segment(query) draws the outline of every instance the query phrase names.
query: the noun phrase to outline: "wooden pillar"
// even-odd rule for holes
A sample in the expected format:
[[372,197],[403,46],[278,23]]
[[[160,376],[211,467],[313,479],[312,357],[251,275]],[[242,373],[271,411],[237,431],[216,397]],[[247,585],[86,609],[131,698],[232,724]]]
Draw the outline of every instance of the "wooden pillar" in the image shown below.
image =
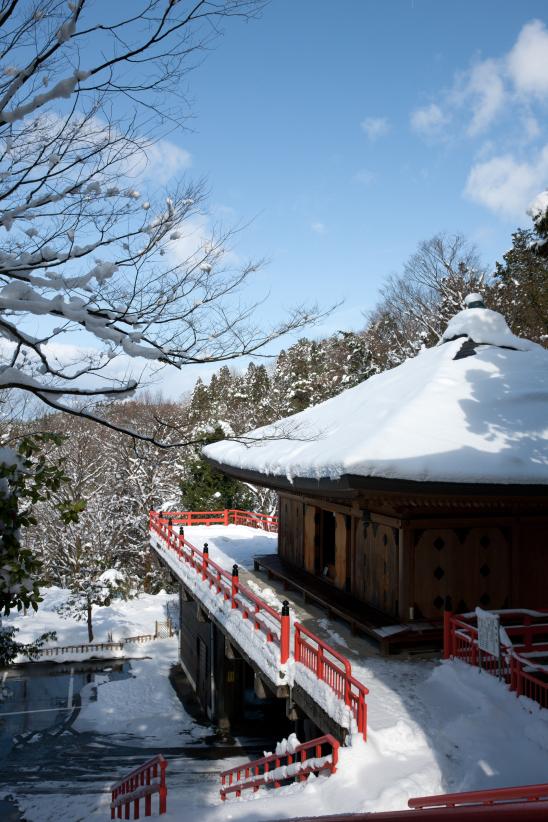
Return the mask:
[[347,572],[347,547],[349,539],[349,528],[347,528],[347,518],[344,514],[336,513],[335,516],[336,527],[335,532],[335,583],[338,588],[344,590],[346,586]]
[[[509,607],[518,607],[530,604],[521,602],[520,577],[520,521],[519,517],[513,517],[511,532],[510,561],[511,568],[510,581],[510,598]],[[528,550],[529,546],[525,549]]]
[[408,622],[411,618],[411,610],[414,601],[413,580],[413,569],[414,551],[412,543],[412,531],[407,523],[402,522],[399,532],[398,539],[399,573],[398,596],[398,617],[403,622]]
[[305,570],[311,573],[315,573],[316,569],[315,565],[316,547],[316,534],[317,530],[316,519],[316,507],[308,504],[305,506],[304,525],[304,562]]

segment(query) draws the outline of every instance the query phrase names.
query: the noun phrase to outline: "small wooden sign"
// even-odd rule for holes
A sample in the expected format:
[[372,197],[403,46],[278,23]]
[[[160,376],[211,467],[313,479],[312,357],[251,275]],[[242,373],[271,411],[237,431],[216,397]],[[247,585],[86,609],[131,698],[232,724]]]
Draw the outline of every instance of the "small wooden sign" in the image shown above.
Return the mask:
[[485,611],[478,607],[476,610],[478,630],[478,648],[482,651],[488,653],[497,659],[500,657],[500,615]]

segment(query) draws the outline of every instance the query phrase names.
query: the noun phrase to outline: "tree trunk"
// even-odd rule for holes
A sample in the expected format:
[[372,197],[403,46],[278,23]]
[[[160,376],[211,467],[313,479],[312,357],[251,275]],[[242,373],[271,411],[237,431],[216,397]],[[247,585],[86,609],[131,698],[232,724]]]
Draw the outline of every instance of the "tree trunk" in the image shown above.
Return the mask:
[[93,642],[93,638],[92,615],[92,604],[88,599],[87,606],[87,620],[88,636],[88,640],[90,643]]

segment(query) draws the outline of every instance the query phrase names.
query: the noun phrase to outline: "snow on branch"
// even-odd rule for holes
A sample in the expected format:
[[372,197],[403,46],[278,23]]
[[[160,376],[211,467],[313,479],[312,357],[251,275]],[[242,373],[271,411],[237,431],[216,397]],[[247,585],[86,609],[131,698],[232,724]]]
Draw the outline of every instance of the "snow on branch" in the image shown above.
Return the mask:
[[[3,57],[0,78],[0,389],[22,388],[52,408],[95,419],[96,413],[70,400],[128,396],[139,382],[129,372],[127,360],[180,367],[255,354],[278,336],[320,318],[316,308],[298,307],[283,321],[266,330],[253,319],[259,303],[246,304],[244,289],[260,263],[235,264],[231,246],[237,232],[215,227],[205,212],[205,184],[176,180],[170,191],[161,190],[148,163],[165,150],[161,123],[183,124],[189,108],[180,95],[181,79],[195,64],[202,49],[215,37],[223,18],[253,16],[264,4],[258,0],[199,1],[191,5],[165,0],[138,0],[129,11],[121,4],[112,4],[107,22],[98,20],[96,7],[90,0],[77,0],[68,4],[18,4],[0,11],[0,46]],[[58,352],[85,350],[79,361]]]

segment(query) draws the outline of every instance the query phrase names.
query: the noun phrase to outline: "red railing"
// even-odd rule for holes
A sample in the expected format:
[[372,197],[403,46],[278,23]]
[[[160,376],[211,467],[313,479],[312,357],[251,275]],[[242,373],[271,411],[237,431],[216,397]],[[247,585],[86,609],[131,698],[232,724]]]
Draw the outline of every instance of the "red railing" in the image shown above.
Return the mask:
[[277,516],[234,509],[226,509],[217,511],[203,511],[169,512],[168,516],[172,519],[174,525],[190,526],[219,524],[224,525],[234,524],[252,527],[271,532],[278,532],[278,520]]
[[283,609],[281,614],[241,583],[237,565],[233,566],[231,574],[210,558],[207,549],[200,551],[187,540],[182,533],[177,534],[174,529],[175,518],[170,515],[166,518],[153,510],[150,514],[150,527],[177,555],[179,559],[189,565],[216,594],[231,603],[231,608],[239,611],[244,619],[251,621],[255,630],[261,631],[265,636],[267,642],[272,642],[280,646],[280,663],[285,664],[289,656],[289,641],[290,633],[289,612],[287,608]]
[[[457,793],[423,797],[410,799],[408,803],[409,808],[417,809],[438,808],[508,804],[527,802],[548,802],[548,784],[540,784],[517,787],[494,789],[480,791]],[[546,810],[548,814],[548,804]]]
[[500,615],[500,623],[509,642],[501,642],[501,651],[500,660],[485,651],[479,649],[477,621],[475,613],[455,615],[446,610],[444,617],[444,658],[454,657],[474,666],[480,666],[490,674],[501,676],[518,697],[523,695],[536,701],[544,708],[548,708],[548,612],[541,610],[535,611],[523,609],[517,609],[509,611],[492,611]]
[[228,770],[221,773],[221,785],[220,794],[222,801],[226,800],[228,794],[233,793],[239,798],[243,790],[252,789],[255,793],[263,784],[277,788],[291,780],[305,781],[311,773],[319,773],[325,771],[331,774],[335,773],[338,761],[339,742],[329,734],[296,746],[291,752],[270,755]]
[[349,708],[357,724],[358,732],[362,734],[365,740],[367,737],[367,705],[365,698],[369,691],[365,686],[352,676],[351,665],[348,659],[314,635],[299,623],[295,623],[294,660],[314,672],[318,679],[326,683]]
[[140,814],[140,800],[144,798],[145,802],[145,816],[152,816],[152,795],[157,792],[159,796],[159,814],[165,814],[167,809],[167,789],[165,775],[167,763],[162,755],[158,755],[134,770],[118,782],[112,787],[111,810],[111,819],[122,819],[122,807],[124,811],[124,819],[129,819],[131,805],[133,805],[133,819],[138,819]]
[[[202,552],[186,540],[182,531],[175,533],[178,513],[150,511],[150,529],[184,562],[219,596],[230,602],[232,609],[237,609],[245,620],[252,622],[254,629],[263,632],[267,641],[277,644],[280,649],[280,663],[285,664],[290,656],[290,615],[287,601],[279,613],[239,581],[238,570],[236,564],[230,573],[210,559],[206,546]],[[366,739],[367,731],[367,707],[365,699],[369,689],[352,676],[351,665],[347,659],[299,624],[295,622],[294,659],[315,673],[320,680],[326,683],[349,708],[357,723],[358,732]]]

